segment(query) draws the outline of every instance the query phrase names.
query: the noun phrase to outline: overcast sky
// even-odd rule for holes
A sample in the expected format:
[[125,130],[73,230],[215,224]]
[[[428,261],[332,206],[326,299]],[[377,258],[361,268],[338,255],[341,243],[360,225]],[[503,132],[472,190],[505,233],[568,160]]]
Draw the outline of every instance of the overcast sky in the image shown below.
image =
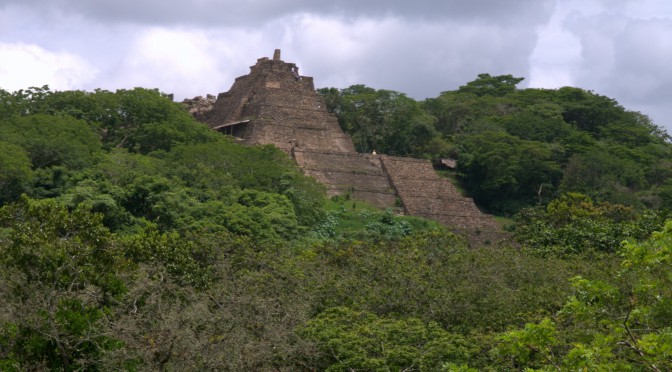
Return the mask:
[[315,77],[316,87],[345,87],[355,84],[403,92],[416,99],[435,97],[442,91],[453,90],[476,78],[478,73],[507,74],[526,78],[520,87],[558,88],[569,84],[617,99],[625,108],[643,112],[672,133],[672,0],[242,0],[0,0],[0,88],[10,91],[47,84],[56,90],[104,88],[110,90],[140,86],[175,94],[176,99],[227,91],[236,77],[247,73],[258,57],[271,57],[275,48],[282,48],[282,60],[299,64],[301,74]]

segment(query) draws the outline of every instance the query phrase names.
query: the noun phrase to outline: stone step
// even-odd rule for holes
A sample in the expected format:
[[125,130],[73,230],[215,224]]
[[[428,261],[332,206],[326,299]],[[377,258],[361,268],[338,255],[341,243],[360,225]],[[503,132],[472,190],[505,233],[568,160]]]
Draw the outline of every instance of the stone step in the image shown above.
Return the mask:
[[404,206],[406,213],[436,220],[448,226],[454,226],[469,230],[486,229],[498,229],[498,225],[492,216],[482,213],[474,203],[472,199],[461,196],[456,188],[449,180],[439,177],[434,170],[430,162],[426,160],[401,158],[397,157],[381,156],[381,163]]

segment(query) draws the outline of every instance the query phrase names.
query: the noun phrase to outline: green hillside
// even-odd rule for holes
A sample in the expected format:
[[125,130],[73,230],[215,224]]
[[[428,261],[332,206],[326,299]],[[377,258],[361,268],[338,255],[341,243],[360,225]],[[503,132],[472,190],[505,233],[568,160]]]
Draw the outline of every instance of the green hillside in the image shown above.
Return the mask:
[[640,208],[672,208],[672,165],[670,161],[672,148],[668,134],[642,113],[629,111],[610,98],[571,86],[558,89],[517,89],[516,85],[524,79],[508,75],[498,76],[482,75],[455,91],[448,91],[435,98],[418,102],[399,92],[379,90],[359,85],[340,90],[332,88],[320,90],[330,110],[338,115],[341,126],[352,138],[359,151],[428,158],[437,161],[442,158],[456,158],[460,176],[466,190],[483,207],[496,214],[512,215],[524,207],[543,205],[567,192],[578,192],[599,200]]
[[461,88],[418,103],[401,93],[360,86],[319,90],[360,151],[457,160],[457,169],[449,173],[482,207],[503,217],[514,239],[502,245],[468,248],[465,240],[432,221],[398,216],[344,196],[327,200],[323,186],[303,174],[285,153],[271,146],[244,147],[196,122],[181,105],[152,89],[53,92],[47,87],[11,92],[0,90],[0,371],[47,370],[172,370],[466,371],[491,370],[672,370],[672,224],[665,222],[672,204],[669,136],[644,115],[626,110],[612,99],[576,88],[518,90],[519,77],[482,75]]

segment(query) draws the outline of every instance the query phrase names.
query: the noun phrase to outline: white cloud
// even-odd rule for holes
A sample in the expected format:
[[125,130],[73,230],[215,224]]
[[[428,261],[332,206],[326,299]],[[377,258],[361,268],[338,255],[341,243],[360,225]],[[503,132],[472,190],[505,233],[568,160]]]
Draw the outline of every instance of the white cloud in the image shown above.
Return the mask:
[[532,87],[555,88],[573,85],[573,75],[577,65],[580,61],[581,44],[579,38],[564,28],[563,24],[572,10],[568,6],[568,2],[557,2],[553,15],[547,24],[539,28],[537,44],[530,57],[531,70],[528,85]]
[[536,36],[529,28],[505,25],[453,21],[416,23],[400,17],[348,19],[310,15],[304,15],[285,22],[285,41],[290,45],[283,53],[299,64],[303,73],[315,76],[317,87],[332,86],[343,88],[353,84],[364,84],[379,89],[397,90],[418,99],[437,96],[441,91],[450,90],[476,78],[478,73],[513,74],[523,76],[527,74],[528,63],[527,58],[535,44]]
[[93,67],[84,59],[76,55],[66,52],[54,52],[46,50],[37,45],[18,43],[0,43],[0,54],[2,58],[0,65],[0,87],[6,90],[12,91],[35,86],[49,85],[54,90],[66,90],[77,89],[93,79],[97,73],[97,69]]
[[189,97],[228,90],[235,77],[248,72],[247,67],[255,59],[247,53],[237,53],[245,48],[256,49],[255,42],[259,35],[233,30],[229,32],[191,29],[170,29],[159,27],[149,28],[139,28],[127,47],[118,58],[118,62],[107,66],[105,75],[96,82],[97,86],[112,90],[137,87],[156,88],[166,93],[174,93],[177,100]]
[[672,97],[672,73],[668,62],[672,57],[672,45],[669,41],[672,37],[672,2],[665,0],[595,0],[591,1],[577,0],[558,1],[553,18],[548,24],[540,29],[539,43],[531,57],[532,69],[531,85],[550,88],[566,85],[578,86],[614,98],[627,108],[649,114],[656,123],[672,130],[672,106],[668,105]]
[[209,43],[207,37],[197,32],[176,30],[169,30],[161,28],[150,28],[137,35],[128,49],[125,56],[121,59],[122,63],[117,66],[113,72],[112,85],[119,87],[157,87],[166,92],[183,91],[192,91],[195,80],[203,76],[210,76],[213,80],[217,80],[219,74],[217,64],[212,55],[208,53]]
[[301,14],[284,21],[283,55],[283,59],[290,60],[297,63],[303,75],[314,75],[319,86],[335,86],[344,87],[357,83],[363,83],[366,79],[362,70],[372,55],[377,53],[381,34],[392,32],[394,20],[379,20],[367,19],[345,20],[333,17],[323,17],[307,14]]
[[669,67],[672,56],[672,45],[669,40],[672,33],[672,20],[651,20],[649,21],[631,21],[614,39],[614,47],[613,78],[606,83],[614,90],[638,104],[651,103],[668,103],[670,91],[672,87],[672,71]]
[[545,18],[545,14],[554,4],[556,0],[510,0],[504,1],[482,0],[428,0],[418,1],[396,0],[336,0],[326,1],[304,0],[249,0],[245,1],[225,0],[195,0],[188,2],[177,0],[163,0],[159,2],[150,0],[122,0],[108,1],[74,0],[4,0],[5,4],[15,5],[45,12],[75,12],[100,22],[110,23],[123,22],[158,26],[193,25],[200,27],[219,27],[223,25],[239,27],[258,27],[277,19],[303,13],[351,18],[365,17],[370,18],[383,18],[389,16],[398,16],[422,22],[450,19],[473,19],[489,23],[506,24],[535,23],[538,18]]

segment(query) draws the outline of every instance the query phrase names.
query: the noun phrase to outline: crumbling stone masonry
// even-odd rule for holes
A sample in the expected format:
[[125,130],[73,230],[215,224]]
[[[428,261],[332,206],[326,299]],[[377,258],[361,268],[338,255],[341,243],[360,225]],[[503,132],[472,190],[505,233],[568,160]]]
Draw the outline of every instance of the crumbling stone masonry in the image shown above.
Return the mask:
[[198,120],[204,120],[204,114],[212,110],[216,101],[216,96],[208,94],[205,98],[201,96],[198,96],[192,99],[185,99],[182,103],[188,107],[190,113]]
[[272,144],[288,153],[305,173],[325,185],[329,196],[349,194],[353,197],[382,208],[392,208],[402,206],[405,214],[435,219],[457,232],[466,234],[472,244],[482,244],[487,241],[494,241],[501,237],[500,230],[492,216],[481,213],[472,200],[461,196],[450,181],[439,177],[434,170],[430,162],[426,160],[357,153],[349,136],[342,131],[335,116],[327,111],[323,99],[315,90],[312,77],[300,76],[297,65],[281,61],[280,50],[276,50],[272,59],[260,58],[248,74],[237,78],[229,91],[219,94],[214,104],[208,99],[199,98],[184,102],[192,109],[194,116],[214,129],[237,138],[245,144]]

